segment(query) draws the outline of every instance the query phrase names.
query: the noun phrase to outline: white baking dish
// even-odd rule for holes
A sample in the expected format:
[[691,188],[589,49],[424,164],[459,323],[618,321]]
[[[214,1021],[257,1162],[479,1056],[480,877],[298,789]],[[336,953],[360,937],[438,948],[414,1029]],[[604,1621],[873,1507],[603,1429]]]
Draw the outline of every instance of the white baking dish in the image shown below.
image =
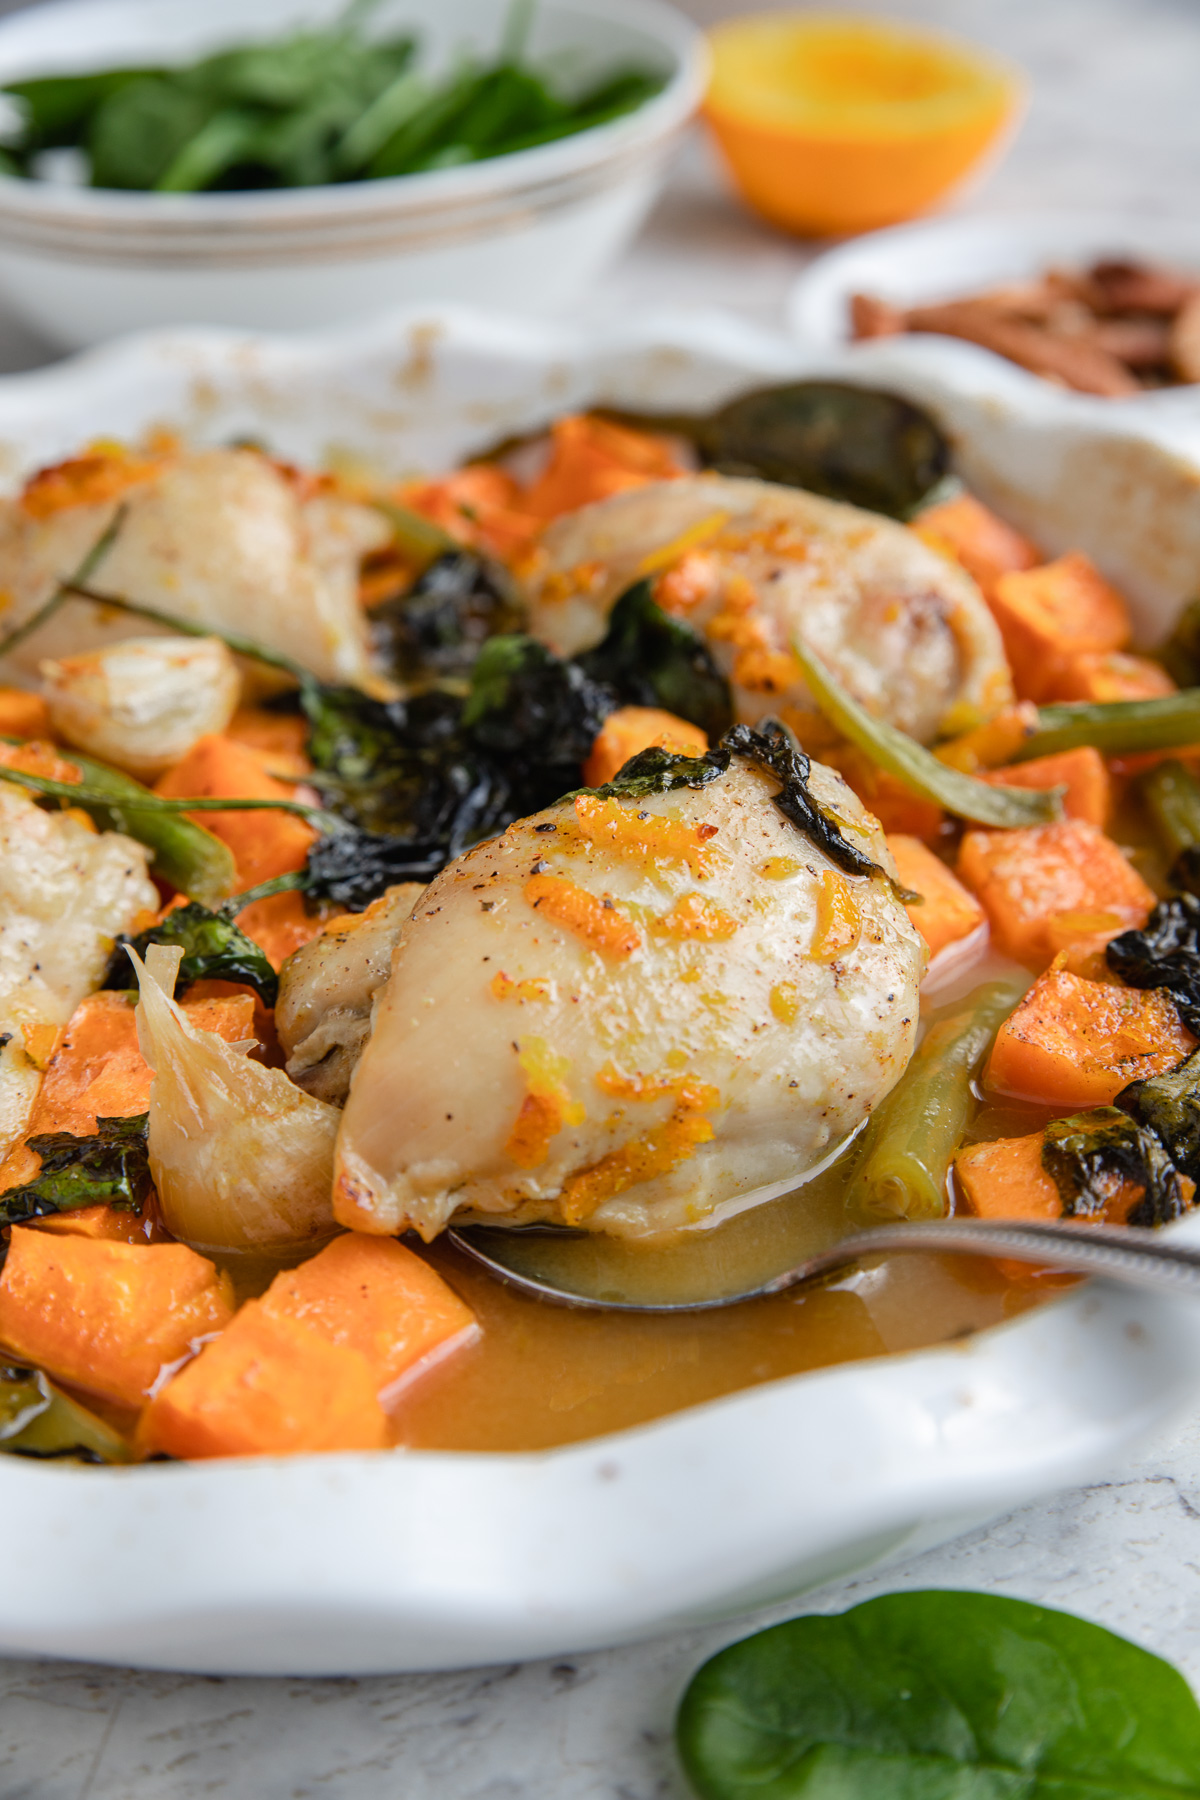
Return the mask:
[[[537,1455],[397,1453],[101,1470],[0,1459],[0,1512],[20,1527],[0,1590],[0,1654],[45,1654],[217,1672],[354,1674],[518,1659],[596,1647],[775,1601],[901,1549],[910,1550],[1049,1491],[1096,1477],[1194,1398],[1200,1365],[1200,1310],[1094,1284],[1012,1324],[950,1347],[785,1379],[604,1440]],[[49,371],[0,381],[0,456],[10,478],[95,436],[134,435],[153,422],[214,442],[250,431],[301,461],[346,448],[393,469],[441,466],[480,442],[593,399],[700,409],[726,393],[807,369],[843,367],[728,321],[654,324],[602,337],[445,312],[303,343],[212,334],[137,339]],[[1078,542],[1130,588],[1147,633],[1200,583],[1200,427],[1147,430],[1021,382],[1001,400],[973,392],[956,355],[889,362],[886,348],[851,360],[855,378],[883,380],[935,405],[955,436],[970,480],[1051,547]],[[1175,1228],[1200,1241],[1200,1218]]]

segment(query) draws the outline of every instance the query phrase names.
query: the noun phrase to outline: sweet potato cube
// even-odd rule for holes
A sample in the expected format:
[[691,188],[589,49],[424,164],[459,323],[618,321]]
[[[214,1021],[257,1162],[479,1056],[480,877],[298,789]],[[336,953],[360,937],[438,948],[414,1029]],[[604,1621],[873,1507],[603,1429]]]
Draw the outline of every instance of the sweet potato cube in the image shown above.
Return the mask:
[[152,1198],[143,1213],[105,1204],[98,1204],[69,1211],[44,1215],[27,1221],[30,1228],[60,1236],[76,1237],[136,1244],[171,1241],[162,1225]]
[[291,1317],[269,1311],[260,1301],[251,1301],[242,1307],[233,1323],[157,1393],[142,1420],[142,1437],[149,1446],[182,1458],[378,1449],[387,1445],[387,1421],[375,1392],[375,1376],[359,1351],[332,1342],[319,1331]]
[[854,746],[843,746],[824,753],[821,759],[837,769],[867,809],[875,816],[886,834],[908,835],[925,841],[933,841],[939,837],[946,822],[946,814],[940,806],[915,793],[900,780],[876,765]]
[[1165,697],[1177,691],[1176,684],[1162,665],[1147,658],[1116,650],[1108,652],[1083,654],[1075,657],[1069,666],[1056,678],[1054,690],[1047,698],[1064,702],[1106,703]]
[[1,687],[0,692],[0,736],[47,739],[53,737],[48,704],[42,696],[17,688]]
[[932,957],[947,946],[968,936],[985,921],[983,908],[946,865],[919,839],[903,834],[893,834],[886,841],[895,861],[899,883],[923,895],[923,903],[908,906],[909,918],[924,939]]
[[979,772],[977,778],[991,784],[1037,789],[1064,787],[1063,808],[1067,818],[1082,819],[1102,829],[1107,822],[1112,807],[1112,784],[1104,759],[1093,746],[1084,746],[1006,767]]
[[970,495],[963,494],[924,511],[915,523],[916,533],[935,547],[951,554],[987,594],[1001,575],[1035,567],[1043,560],[1036,546]]
[[1155,903],[1156,897],[1115,843],[1087,821],[1070,819],[1058,823],[1009,831],[970,830],[962,837],[957,874],[984,905],[995,944],[1006,954],[1035,966],[1046,964],[1063,946],[1062,929],[1085,924],[1096,937],[1143,925]]
[[1131,636],[1131,623],[1125,601],[1084,555],[1074,552],[1042,567],[1000,575],[988,597],[1001,632],[1019,696],[1037,701],[1050,698],[1078,657],[1123,649]]
[[1063,1213],[1057,1185],[1042,1165],[1043,1134],[1039,1132],[1026,1136],[977,1144],[961,1151],[955,1160],[956,1179],[971,1212],[983,1218],[1057,1221]]
[[700,728],[663,709],[627,705],[610,714],[594,741],[583,771],[585,784],[595,788],[611,781],[628,760],[643,750],[656,747],[691,756],[702,756],[708,747],[707,736]]
[[195,1340],[221,1330],[233,1316],[230,1283],[211,1263],[183,1244],[140,1245],[75,1236],[66,1237],[14,1226],[0,1282],[0,1340],[8,1350],[65,1381],[129,1407],[141,1406],[163,1367],[186,1355]]
[[996,1092],[1061,1107],[1070,1112],[1109,1105],[1127,1083],[1159,1074],[1176,1065],[1195,1048],[1196,1040],[1181,1022],[1171,998],[1160,990],[1139,990],[1081,978],[1057,964],[1043,974],[1000,1028],[986,1069],[986,1084]]
[[313,1258],[276,1276],[262,1302],[267,1314],[297,1319],[333,1343],[354,1348],[368,1361],[378,1392],[386,1400],[425,1366],[479,1336],[474,1314],[427,1262],[395,1240],[351,1232],[337,1238]]
[[[152,1074],[138,1047],[134,1005],[120,992],[102,991],[85,998],[72,1016],[50,1060],[30,1116],[25,1136],[65,1132],[79,1137],[95,1134],[98,1117],[128,1117],[147,1111]],[[234,1042],[253,1036],[254,997],[245,993],[216,999],[184,999],[184,1009],[192,1023]],[[33,1179],[41,1165],[37,1156],[23,1143],[15,1146],[0,1166],[0,1192]]]
[[[204,736],[156,785],[156,792],[173,798],[218,797],[291,800],[294,787],[266,772],[262,751],[224,735]],[[199,813],[196,818],[228,845],[236,860],[239,883],[248,888],[284,873],[303,870],[316,833],[305,820],[281,811]],[[275,967],[317,932],[320,924],[306,914],[302,896],[291,891],[256,902],[238,916],[240,927],[263,948]]]

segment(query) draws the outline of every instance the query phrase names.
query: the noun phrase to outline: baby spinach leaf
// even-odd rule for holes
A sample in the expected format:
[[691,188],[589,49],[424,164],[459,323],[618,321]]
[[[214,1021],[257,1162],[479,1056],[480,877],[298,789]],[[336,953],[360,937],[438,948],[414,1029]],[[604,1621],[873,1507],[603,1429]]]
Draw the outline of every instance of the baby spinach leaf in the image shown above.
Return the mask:
[[1200,1036],[1200,898],[1185,892],[1157,904],[1143,929],[1124,932],[1108,942],[1105,955],[1109,968],[1128,985],[1143,989],[1158,988],[1170,992],[1185,1026]]
[[215,911],[193,901],[166,914],[162,921],[131,939],[118,939],[103,984],[108,989],[129,989],[133,969],[126,954],[126,945],[143,957],[151,944],[182,946],[184,953],[177,977],[177,992],[199,980],[210,979],[241,983],[254,989],[265,1007],[274,1007],[278,991],[278,977],[263,950],[241,930],[226,909]]
[[715,744],[734,721],[729,684],[720,673],[703,639],[686,622],[673,618],[655,603],[650,582],[642,581],[626,591],[615,603],[603,643],[575,658],[576,665],[593,680],[611,687],[622,704],[662,708],[700,727]]
[[676,1736],[687,1776],[701,1800],[1200,1800],[1200,1709],[1182,1677],[1165,1662],[1111,1632],[1061,1612],[990,1594],[917,1591],[883,1596],[835,1616],[808,1616],[757,1634],[717,1654],[692,1679],[680,1709]]
[[147,1146],[148,1114],[124,1118],[98,1118],[96,1135],[81,1138],[65,1132],[36,1135],[27,1140],[30,1149],[41,1157],[41,1169],[32,1181],[0,1195],[0,1225],[13,1225],[28,1219],[102,1203],[139,1213],[153,1186],[149,1168]]
[[1127,1181],[1144,1188],[1143,1197],[1127,1216],[1126,1222],[1135,1226],[1158,1227],[1180,1216],[1188,1208],[1178,1171],[1156,1133],[1117,1108],[1101,1108],[1054,1121],[1046,1128],[1042,1153],[1043,1166],[1059,1188],[1064,1217],[1105,1218],[1107,1204]]
[[154,188],[176,158],[207,123],[216,108],[203,94],[186,92],[169,76],[151,75],[119,87],[102,102],[92,121],[87,144],[91,160],[93,186],[106,188],[145,190]]

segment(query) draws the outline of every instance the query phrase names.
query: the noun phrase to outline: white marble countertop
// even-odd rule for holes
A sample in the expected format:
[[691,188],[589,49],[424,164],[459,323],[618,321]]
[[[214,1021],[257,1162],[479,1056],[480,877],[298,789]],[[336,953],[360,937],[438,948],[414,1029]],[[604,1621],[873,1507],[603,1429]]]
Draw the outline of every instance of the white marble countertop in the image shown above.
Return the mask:
[[[547,1663],[453,1674],[336,1681],[217,1679],[21,1661],[0,1662],[0,1800],[376,1800],[683,1800],[669,1740],[674,1706],[690,1674],[705,1656],[748,1629],[801,1611],[795,1604],[755,1619],[630,1648]],[[991,42],[1028,67],[1036,84],[1031,115],[1005,164],[964,205],[978,212],[1068,205],[1186,216],[1193,207],[1200,145],[1194,74],[1200,63],[1200,10],[1188,0],[897,0],[896,11]],[[1173,1659],[1200,1686],[1200,1419],[1101,1483],[1022,1510],[946,1547],[810,1597],[804,1606],[833,1611],[896,1587],[945,1586],[992,1590],[1076,1610]],[[730,202],[706,150],[697,142],[682,156],[670,189],[632,253],[592,299],[590,315],[658,307],[732,307],[764,324],[780,325],[785,289],[811,252],[759,226]],[[0,371],[36,366],[50,354],[23,330],[0,317]],[[685,0],[686,9],[704,21],[736,9],[723,0]],[[7,1554],[19,1554],[19,1521],[8,1521]]]

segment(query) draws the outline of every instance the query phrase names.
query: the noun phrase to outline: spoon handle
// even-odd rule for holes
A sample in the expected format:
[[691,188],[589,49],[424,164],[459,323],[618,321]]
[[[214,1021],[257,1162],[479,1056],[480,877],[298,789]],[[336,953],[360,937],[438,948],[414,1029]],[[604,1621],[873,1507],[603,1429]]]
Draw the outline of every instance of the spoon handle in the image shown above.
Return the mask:
[[1126,1226],[949,1219],[940,1221],[884,1225],[843,1240],[832,1249],[811,1258],[768,1283],[760,1292],[776,1292],[835,1271],[862,1258],[883,1252],[912,1251],[978,1254],[1041,1264],[1084,1276],[1106,1277],[1155,1291],[1200,1295],[1200,1248],[1187,1247],[1156,1231]]

